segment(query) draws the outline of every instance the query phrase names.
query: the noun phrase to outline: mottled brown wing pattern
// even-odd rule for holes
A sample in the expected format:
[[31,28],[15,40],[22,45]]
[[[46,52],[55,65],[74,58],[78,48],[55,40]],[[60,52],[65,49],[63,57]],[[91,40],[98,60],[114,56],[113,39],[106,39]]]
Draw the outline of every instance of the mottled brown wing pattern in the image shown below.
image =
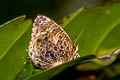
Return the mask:
[[72,42],[69,37],[66,33],[60,26],[50,19],[42,15],[38,15],[36,19],[34,21],[32,31],[31,40],[29,46],[29,55],[32,60],[34,66],[39,67],[37,68],[44,69],[53,68],[53,67],[66,62],[71,61],[71,60],[76,58],[79,57],[79,54],[75,52],[77,52],[77,48],[76,46],[72,44]]

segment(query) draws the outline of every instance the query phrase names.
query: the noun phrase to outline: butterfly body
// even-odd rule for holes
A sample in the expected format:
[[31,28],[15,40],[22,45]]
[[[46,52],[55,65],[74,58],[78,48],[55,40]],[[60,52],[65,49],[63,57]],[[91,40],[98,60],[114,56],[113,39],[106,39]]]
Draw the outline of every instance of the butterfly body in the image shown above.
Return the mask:
[[50,19],[42,15],[38,15],[36,19],[35,18],[32,30],[31,40],[29,46],[29,54],[28,52],[30,59],[31,57],[34,66],[39,68],[41,69],[45,69],[52,68],[56,66],[66,62],[71,61],[71,60],[76,58],[80,56],[79,55],[77,52],[77,46],[73,45],[72,42],[67,34],[60,26]]

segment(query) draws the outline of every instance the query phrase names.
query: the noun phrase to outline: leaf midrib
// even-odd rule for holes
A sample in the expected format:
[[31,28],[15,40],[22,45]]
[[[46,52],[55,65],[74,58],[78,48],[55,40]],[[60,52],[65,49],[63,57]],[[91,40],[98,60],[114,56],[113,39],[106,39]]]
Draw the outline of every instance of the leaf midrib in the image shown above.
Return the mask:
[[117,26],[120,22],[120,18],[117,22],[116,20],[116,23],[113,24],[108,30],[108,32],[107,30],[105,34],[104,32],[104,34],[100,39],[96,45],[96,49],[95,47],[94,50],[93,50],[96,55],[97,55],[99,49],[102,44],[106,38],[112,31],[113,29],[117,27]]

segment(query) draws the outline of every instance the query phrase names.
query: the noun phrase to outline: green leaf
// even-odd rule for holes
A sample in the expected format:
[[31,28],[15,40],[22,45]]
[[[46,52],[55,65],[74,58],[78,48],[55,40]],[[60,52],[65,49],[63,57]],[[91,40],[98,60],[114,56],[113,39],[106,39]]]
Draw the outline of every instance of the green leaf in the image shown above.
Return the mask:
[[101,56],[98,56],[98,57],[91,60],[92,62],[93,60],[93,62],[85,64],[81,66],[82,65],[77,66],[77,68],[78,70],[83,68],[84,66],[86,70],[91,70],[95,69],[93,70],[99,69],[103,67],[112,63],[113,63],[113,61],[117,60],[115,59],[119,57],[120,53],[120,48],[116,50],[109,53],[105,54]]
[[28,77],[32,75],[32,68],[33,68],[31,63],[27,63],[22,70],[14,79],[15,80],[23,80]]
[[20,34],[22,30],[22,28],[19,28],[21,23],[25,22],[24,21],[25,16],[21,16],[19,17],[18,17],[12,20],[7,22],[4,24],[0,26],[0,38],[1,36],[0,41],[0,45],[1,43],[0,48],[0,60],[6,53],[8,49],[9,51],[9,49],[14,43],[16,39],[16,36],[17,38]]
[[96,58],[97,57],[93,55],[89,55],[89,56],[80,57],[80,58],[74,60],[67,63],[65,63],[61,65],[51,69],[47,70],[37,73],[30,77],[25,80],[40,80],[38,79],[44,80],[48,80],[52,77],[59,73],[63,70],[67,68],[77,64],[84,63],[92,59]]
[[[65,30],[69,35],[72,40],[74,40],[76,35],[82,35],[78,38],[76,45],[77,44],[79,45],[79,49],[78,53],[82,56],[93,54],[99,56],[101,54],[105,54],[115,50],[115,49],[120,48],[120,38],[118,36],[120,33],[119,29],[120,29],[119,25],[120,21],[120,16],[118,11],[120,10],[120,3],[119,3],[111,5],[102,7],[96,7],[85,9],[79,14],[75,17],[74,18],[70,23],[65,26]],[[81,34],[82,30],[84,32]]]
[[62,28],[63,28],[69,24],[70,23],[71,23],[74,18],[79,14],[81,13],[79,12],[82,12],[84,8],[81,8],[81,9],[73,13],[68,16],[64,17],[63,20],[60,20],[60,23],[58,22]]
[[0,39],[0,44],[3,44],[0,47],[3,48],[1,53],[0,68],[0,79],[3,80],[13,80],[18,73],[22,70],[25,65],[27,53],[26,49],[28,48],[28,43],[30,39],[31,29],[32,28],[31,24],[31,20],[29,20],[23,21],[24,17],[20,17],[15,19],[14,19],[3,25],[2,26],[0,29],[0,37],[2,37],[2,39]]
[[[78,52],[81,56],[82,57],[77,59],[72,61],[71,61],[67,63],[56,67],[52,69],[46,70],[41,72],[41,71],[35,74],[29,78],[26,79],[31,80],[39,80],[37,79],[47,80],[49,79],[60,72],[66,68],[72,66],[70,65],[75,65],[79,62],[84,63],[84,61],[86,61],[82,56],[92,55],[96,55],[99,57],[95,59],[88,59],[87,61],[91,60],[92,61],[98,62],[98,63],[103,65],[107,65],[113,62],[114,60],[113,56],[114,57],[116,58],[118,56],[112,55],[109,53],[120,47],[120,43],[116,45],[118,45],[119,46],[114,45],[114,46],[109,43],[110,44],[105,44],[103,45],[107,45],[107,47],[104,47],[102,46],[105,40],[110,40],[106,38],[113,32],[111,31],[116,32],[115,28],[117,28],[120,22],[120,16],[118,12],[120,9],[120,3],[111,5],[107,6],[101,7],[96,7],[85,9],[80,12],[78,10],[78,13],[73,16],[70,16],[70,20],[68,19],[67,23],[65,20],[65,24],[63,21],[62,27],[63,26],[65,30],[68,34],[72,40],[73,41],[76,35],[82,35],[78,38],[77,43],[79,46],[79,50]],[[116,39],[119,39],[112,44],[115,44],[119,42],[120,38],[116,37]],[[120,34],[120,31],[117,31],[117,33],[114,33],[114,36]],[[105,50],[107,51],[105,53],[102,49],[102,51],[99,50],[103,48]],[[110,57],[108,59],[107,56],[108,55],[110,55]],[[99,56],[99,54],[102,54],[102,56]],[[104,59],[104,58],[106,58],[105,62]],[[81,59],[84,59],[82,62]],[[111,38],[113,37],[111,36],[110,36]],[[77,60],[79,61],[77,62],[76,60]],[[106,55],[103,54],[108,54]],[[68,67],[65,67],[66,66]]]
[[116,50],[107,54],[101,55],[103,56],[98,56],[98,58],[93,60],[95,61],[95,62],[102,65],[108,65],[112,63],[112,62],[116,60],[116,59],[120,54],[120,48]]

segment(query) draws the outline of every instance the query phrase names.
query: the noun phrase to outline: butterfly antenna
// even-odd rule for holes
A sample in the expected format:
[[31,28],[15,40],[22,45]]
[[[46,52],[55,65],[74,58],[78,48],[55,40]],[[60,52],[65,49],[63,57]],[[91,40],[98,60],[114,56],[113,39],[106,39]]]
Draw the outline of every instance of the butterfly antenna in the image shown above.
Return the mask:
[[84,31],[84,28],[82,28],[82,31],[81,29],[80,34],[75,36],[74,43],[75,44],[79,38],[80,38]]

